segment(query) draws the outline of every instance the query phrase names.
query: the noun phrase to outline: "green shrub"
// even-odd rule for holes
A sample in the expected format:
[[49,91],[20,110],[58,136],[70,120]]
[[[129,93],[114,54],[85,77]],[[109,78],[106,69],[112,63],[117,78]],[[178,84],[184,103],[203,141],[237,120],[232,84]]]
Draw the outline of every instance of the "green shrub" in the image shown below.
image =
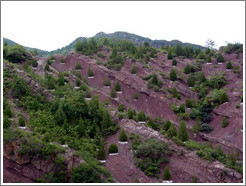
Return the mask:
[[131,74],[136,74],[136,67],[137,66],[133,65],[131,70]]
[[109,148],[109,152],[110,154],[113,153],[118,153],[118,146],[115,144],[111,144]]
[[191,178],[191,183],[198,183],[198,181],[197,177],[193,175]]
[[189,87],[193,87],[195,85],[195,81],[196,81],[194,76],[190,75],[192,76],[189,76],[188,80],[187,78],[187,83]]
[[192,101],[190,99],[186,99],[186,103],[185,104],[187,108],[192,108]]
[[19,45],[14,45],[10,47],[9,46],[6,52],[5,58],[10,61],[14,63],[18,63],[23,61],[27,59],[29,59],[28,53],[23,46]]
[[101,142],[99,146],[99,148],[97,158],[100,160],[106,160],[106,153],[103,143]]
[[76,87],[80,87],[81,85],[81,81],[78,79],[77,78],[75,84],[76,82]]
[[176,89],[176,88],[175,86],[172,90],[172,94],[173,98],[177,98],[179,94],[178,93]]
[[32,62],[32,66],[36,68],[38,65],[37,60],[33,59]]
[[206,123],[205,123],[201,125],[200,131],[203,132],[209,133],[210,132],[214,129]]
[[233,73],[235,74],[239,74],[240,70],[239,66],[234,66],[233,69]]
[[135,154],[134,152],[136,166],[140,168],[147,176],[156,177],[158,177],[158,175],[160,172],[160,167],[161,163],[166,162],[168,161],[166,157],[167,157],[169,150],[168,152],[168,148],[167,144],[162,141],[151,139],[142,142],[138,140],[137,139],[138,142],[135,146]]
[[111,82],[110,82],[109,78],[105,78],[104,82],[103,83],[104,86],[111,86]]
[[221,124],[223,128],[227,127],[229,123],[227,117],[223,116],[222,119]]
[[169,61],[170,60],[174,57],[173,56],[171,50],[169,53],[168,51],[168,57],[167,55]]
[[171,180],[172,177],[170,172],[169,169],[168,165],[166,165],[165,168],[163,176],[163,180]]
[[145,121],[145,115],[143,111],[140,111],[137,116],[139,122],[140,121]]
[[92,69],[90,68],[88,68],[88,73],[87,71],[88,77],[93,77],[94,75],[94,73]]
[[133,118],[136,114],[134,109],[133,111],[131,107],[130,107],[127,112],[127,115],[129,119],[133,119]]
[[184,73],[187,74],[189,74],[191,71],[191,67],[189,63],[187,63],[184,69]]
[[97,56],[101,58],[106,58],[106,56],[102,53],[98,53]]
[[92,167],[91,165],[84,163],[81,164],[81,165],[76,168],[75,167],[72,171],[71,180],[72,183],[101,183],[102,181],[100,177],[97,173]]
[[181,104],[179,108],[179,113],[185,113],[185,109],[184,104]]
[[25,125],[25,121],[23,115],[22,115],[20,116],[19,117],[19,126],[24,127]]
[[167,120],[166,124],[163,126],[163,128],[166,132],[168,130],[172,123],[169,121],[171,120]]
[[128,138],[126,134],[124,129],[122,129],[119,137],[119,141],[124,142],[128,141]]
[[47,63],[45,67],[46,72],[47,71],[51,71],[50,70],[48,63]]
[[82,69],[82,67],[80,63],[78,61],[75,67],[76,70],[78,70]]
[[60,63],[65,63],[65,60],[63,56],[62,56],[60,60]]
[[173,59],[172,64],[172,66],[176,66],[177,64],[177,60],[175,59]]
[[181,121],[179,125],[179,129],[178,134],[179,139],[183,141],[188,141],[189,140],[189,136],[187,131],[186,124],[184,121]]
[[158,128],[154,121],[153,122],[152,118],[150,118],[147,124],[148,126],[155,130],[159,129]]
[[220,95],[219,100],[220,104],[222,104],[229,101],[228,95],[224,92]]
[[138,92],[135,92],[133,98],[137,100],[139,99],[139,95]]
[[124,104],[120,103],[118,106],[118,111],[120,112],[124,112],[125,108]]
[[176,81],[177,79],[177,74],[175,70],[173,69],[171,69],[170,73],[169,77],[170,75],[170,80],[172,81]]
[[121,91],[121,87],[119,82],[117,81],[115,85],[115,89],[117,92]]
[[225,60],[222,54],[220,53],[218,53],[217,56],[217,62],[225,62]]
[[110,95],[112,98],[116,98],[117,96],[117,95],[116,91],[114,87],[112,87],[111,90]]
[[172,124],[170,124],[170,126],[167,131],[167,136],[171,138],[175,136],[177,136],[177,131],[176,127]]
[[4,117],[3,122],[3,128],[6,129],[10,127],[11,123],[12,122],[8,119],[10,118]]
[[226,65],[226,69],[232,69],[233,67],[231,62],[229,60]]

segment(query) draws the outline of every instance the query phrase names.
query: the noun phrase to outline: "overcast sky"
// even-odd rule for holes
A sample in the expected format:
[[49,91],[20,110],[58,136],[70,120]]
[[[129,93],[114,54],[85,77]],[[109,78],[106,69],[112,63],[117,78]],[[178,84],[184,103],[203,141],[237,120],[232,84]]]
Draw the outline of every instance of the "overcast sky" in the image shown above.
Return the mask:
[[196,44],[204,45],[209,38],[215,41],[216,46],[226,45],[225,41],[232,42],[239,42],[244,43],[245,37],[245,2],[171,2],[7,2],[5,1],[1,3],[1,22],[2,36],[10,39],[22,45],[47,50],[54,50],[69,44],[78,37],[91,37],[101,31],[108,33],[112,33],[116,31],[125,31],[153,39],[161,39],[170,40],[177,39],[183,42],[188,42]]

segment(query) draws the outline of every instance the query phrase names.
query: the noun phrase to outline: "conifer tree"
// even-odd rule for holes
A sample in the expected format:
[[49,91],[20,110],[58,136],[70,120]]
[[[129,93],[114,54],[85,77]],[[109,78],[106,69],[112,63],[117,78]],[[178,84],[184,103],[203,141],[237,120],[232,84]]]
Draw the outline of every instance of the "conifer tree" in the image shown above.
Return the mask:
[[124,142],[128,141],[128,138],[124,129],[122,129],[119,137],[119,141]]
[[154,121],[153,122],[152,118],[150,118],[147,124],[148,126],[155,130],[159,129],[158,128]]
[[177,136],[177,130],[173,124],[170,124],[170,126],[168,130],[167,129],[167,133],[168,137],[173,138],[171,137]]
[[133,65],[131,70],[131,74],[136,74],[136,67],[137,66]]
[[117,92],[121,91],[121,87],[119,82],[117,81],[115,85],[115,89]]
[[116,98],[117,96],[117,94],[114,86],[113,88],[112,86],[111,90],[110,95],[112,98]]
[[186,123],[183,121],[181,121],[179,125],[179,127],[178,136],[181,141],[185,141],[189,140],[188,131],[187,133]]
[[172,81],[176,81],[177,79],[177,74],[175,70],[173,68],[170,72],[170,80]]
[[189,63],[187,63],[184,69],[184,73],[187,74],[189,74],[191,71],[191,67]]
[[169,169],[168,164],[167,166],[166,164],[165,169],[163,176],[163,179],[166,180],[171,180],[172,177],[170,172]]

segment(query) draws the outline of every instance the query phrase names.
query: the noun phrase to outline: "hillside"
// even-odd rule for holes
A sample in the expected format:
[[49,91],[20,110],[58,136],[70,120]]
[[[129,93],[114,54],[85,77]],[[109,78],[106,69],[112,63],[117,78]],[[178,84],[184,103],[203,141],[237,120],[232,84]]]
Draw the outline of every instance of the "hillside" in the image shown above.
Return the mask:
[[[151,46],[159,48],[168,44],[169,45],[173,47],[176,44],[180,44],[183,46],[187,45],[191,45],[195,48],[205,49],[204,47],[199,45],[187,43],[182,43],[181,41],[175,40],[170,41],[162,40],[152,40],[148,38],[140,36],[135,34],[131,34],[126,32],[116,32],[111,34],[107,34],[103,32],[98,32],[94,37],[97,39],[105,38],[109,38],[119,40],[126,39],[132,41],[135,45],[142,44],[146,41],[150,43]],[[72,42],[66,46],[56,50],[50,51],[44,51],[39,49],[27,47],[25,46],[26,49],[30,51],[37,50],[40,57],[58,54],[67,54],[75,48],[75,44],[79,41],[81,41],[84,39],[88,39],[90,38],[83,37],[79,37]],[[10,46],[14,44],[15,46],[17,43],[7,38],[3,38],[3,43],[6,41]],[[20,45],[22,44],[20,43],[19,43]]]
[[[109,39],[94,39],[74,41],[67,50],[74,50],[65,55],[55,55],[48,57],[33,56],[20,46],[4,46],[4,61],[4,101],[4,149],[4,182],[89,183],[228,183],[241,183],[243,179],[243,60],[242,44],[230,44],[218,50],[210,49],[202,50],[194,47],[177,44],[160,48],[153,47],[150,42],[145,41],[142,45],[136,46],[136,40],[115,40],[111,34]],[[98,33],[97,38],[103,37],[104,33]],[[123,37],[122,33],[116,33],[117,37]],[[124,37],[137,37],[128,34]]]

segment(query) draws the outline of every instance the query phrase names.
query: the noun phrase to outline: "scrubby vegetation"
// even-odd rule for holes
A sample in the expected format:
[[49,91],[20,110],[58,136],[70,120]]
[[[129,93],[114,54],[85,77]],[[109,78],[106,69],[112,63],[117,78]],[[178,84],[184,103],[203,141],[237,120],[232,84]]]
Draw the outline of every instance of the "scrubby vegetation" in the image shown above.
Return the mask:
[[142,141],[138,139],[135,139],[135,143],[134,141],[132,147],[135,151],[134,152],[135,162],[138,167],[148,176],[157,177],[160,172],[160,165],[164,162],[168,162],[168,155],[169,151],[168,149],[168,145],[164,143],[161,141],[157,141],[153,139],[150,139],[146,141]]

